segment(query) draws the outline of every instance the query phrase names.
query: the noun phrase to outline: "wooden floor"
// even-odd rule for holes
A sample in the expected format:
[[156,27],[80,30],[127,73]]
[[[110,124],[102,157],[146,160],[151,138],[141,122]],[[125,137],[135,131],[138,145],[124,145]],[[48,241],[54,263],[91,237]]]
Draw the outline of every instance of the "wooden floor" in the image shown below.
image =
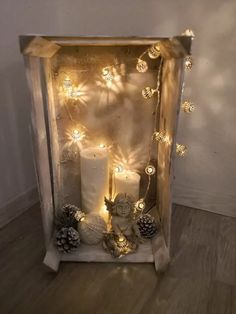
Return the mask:
[[37,205],[0,231],[0,313],[65,314],[139,314],[230,314],[236,313],[236,219],[226,217],[202,211],[179,206],[174,206],[172,225],[172,245],[171,249],[172,259],[169,269],[164,275],[156,276],[153,264],[107,264],[67,263],[61,264],[59,274],[49,273],[42,264],[44,253],[39,207]]

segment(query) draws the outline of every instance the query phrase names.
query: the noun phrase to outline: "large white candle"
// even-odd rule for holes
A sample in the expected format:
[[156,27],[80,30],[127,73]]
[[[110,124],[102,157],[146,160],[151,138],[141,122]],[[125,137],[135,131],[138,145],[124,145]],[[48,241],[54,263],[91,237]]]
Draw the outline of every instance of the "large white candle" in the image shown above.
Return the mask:
[[95,147],[85,149],[80,152],[81,176],[81,188],[82,204],[82,208],[84,212],[88,213],[92,212],[101,213],[101,210],[104,206],[104,196],[109,197],[109,166],[108,153],[106,149],[99,148]]
[[114,172],[113,175],[113,185],[112,190],[113,198],[119,193],[126,193],[132,195],[136,201],[139,199],[140,179],[140,175],[135,172],[131,171],[123,171],[121,172]]

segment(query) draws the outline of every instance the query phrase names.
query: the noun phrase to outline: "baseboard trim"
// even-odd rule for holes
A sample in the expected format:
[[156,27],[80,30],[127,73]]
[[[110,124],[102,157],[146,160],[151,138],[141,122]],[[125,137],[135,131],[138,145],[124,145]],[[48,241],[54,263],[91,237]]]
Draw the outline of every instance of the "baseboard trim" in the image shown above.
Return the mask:
[[20,215],[28,209],[39,201],[38,191],[37,186],[35,186],[30,188],[13,199],[9,201],[1,207],[0,208],[0,228],[1,228]]
[[189,207],[196,208],[212,212],[223,215],[232,217],[236,217],[236,195],[228,195],[217,192],[212,192],[206,191],[201,189],[180,184],[174,184],[174,188],[173,199],[174,203],[183,205]]

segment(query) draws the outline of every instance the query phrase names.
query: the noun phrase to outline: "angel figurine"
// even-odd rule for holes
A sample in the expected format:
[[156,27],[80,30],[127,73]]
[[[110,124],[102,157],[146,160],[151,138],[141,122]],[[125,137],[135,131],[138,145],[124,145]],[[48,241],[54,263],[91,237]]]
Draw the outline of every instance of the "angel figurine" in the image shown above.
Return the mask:
[[134,218],[134,214],[135,204],[133,197],[125,193],[120,193],[115,197],[114,201],[109,200],[105,197],[105,203],[107,208],[111,215],[111,231],[105,234],[104,239],[103,245],[105,249],[109,251],[115,257],[120,257],[129,253],[136,251],[138,243],[142,241],[139,229]]

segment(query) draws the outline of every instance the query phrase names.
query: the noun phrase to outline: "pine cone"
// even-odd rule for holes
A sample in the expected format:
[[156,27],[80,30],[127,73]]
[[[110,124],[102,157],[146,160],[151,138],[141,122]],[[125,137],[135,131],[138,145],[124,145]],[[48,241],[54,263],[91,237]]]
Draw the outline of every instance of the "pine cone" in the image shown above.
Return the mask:
[[158,227],[154,217],[149,214],[144,214],[140,216],[137,221],[137,225],[138,225],[141,236],[145,238],[149,238],[149,239],[155,236],[158,232]]
[[77,221],[75,218],[75,213],[79,210],[78,207],[75,206],[70,204],[67,204],[62,207],[61,211],[58,216],[56,226],[57,224],[57,228],[60,229],[64,227],[68,227],[66,228],[72,227],[75,229],[77,229]]
[[68,227],[64,227],[57,231],[56,237],[56,241],[57,247],[60,252],[69,253],[73,250],[77,248],[80,243],[80,239],[79,234],[75,229],[71,227],[67,228]]

